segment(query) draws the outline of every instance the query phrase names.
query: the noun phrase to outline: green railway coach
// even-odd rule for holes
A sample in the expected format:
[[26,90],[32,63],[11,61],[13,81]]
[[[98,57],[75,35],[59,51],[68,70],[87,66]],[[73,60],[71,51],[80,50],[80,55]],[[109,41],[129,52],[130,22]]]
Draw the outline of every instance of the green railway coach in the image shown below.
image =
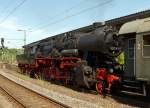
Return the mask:
[[129,22],[126,23],[122,25],[119,32],[119,36],[122,37],[125,44],[124,45],[125,61],[125,63],[124,68],[125,66],[124,73],[124,78],[129,79],[131,79],[137,81],[141,83],[144,95],[150,96],[150,18],[146,18],[144,19],[139,19]]

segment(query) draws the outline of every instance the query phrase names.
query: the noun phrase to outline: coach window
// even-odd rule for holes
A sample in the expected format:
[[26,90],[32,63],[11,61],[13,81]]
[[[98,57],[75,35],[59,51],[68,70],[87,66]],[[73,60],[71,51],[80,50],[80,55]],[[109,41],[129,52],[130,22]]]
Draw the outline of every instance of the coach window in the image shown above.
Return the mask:
[[148,35],[144,35],[143,38],[143,56],[146,57],[150,57],[150,34]]
[[129,59],[134,59],[134,53],[135,49],[134,51],[135,39],[133,38],[131,39],[129,39],[128,42],[128,55]]

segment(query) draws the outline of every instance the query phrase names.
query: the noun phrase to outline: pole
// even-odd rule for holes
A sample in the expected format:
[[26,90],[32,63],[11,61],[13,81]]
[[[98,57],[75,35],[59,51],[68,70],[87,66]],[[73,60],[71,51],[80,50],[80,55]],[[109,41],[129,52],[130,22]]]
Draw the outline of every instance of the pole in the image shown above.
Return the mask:
[[24,47],[26,44],[26,30],[24,30]]
[[24,30],[20,29],[16,31],[22,31],[24,34],[23,43],[24,41],[24,47],[26,44],[26,40],[27,34],[27,30]]

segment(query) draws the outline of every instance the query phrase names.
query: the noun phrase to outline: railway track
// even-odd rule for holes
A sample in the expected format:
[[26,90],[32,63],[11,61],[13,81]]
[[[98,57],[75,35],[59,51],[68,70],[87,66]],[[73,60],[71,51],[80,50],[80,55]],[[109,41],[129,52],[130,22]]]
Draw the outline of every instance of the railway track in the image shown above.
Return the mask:
[[47,98],[43,96],[20,85],[15,83],[1,75],[0,76],[0,91],[4,93],[6,96],[11,98],[11,101],[15,102],[19,108],[69,108],[68,106],[58,102],[52,99]]

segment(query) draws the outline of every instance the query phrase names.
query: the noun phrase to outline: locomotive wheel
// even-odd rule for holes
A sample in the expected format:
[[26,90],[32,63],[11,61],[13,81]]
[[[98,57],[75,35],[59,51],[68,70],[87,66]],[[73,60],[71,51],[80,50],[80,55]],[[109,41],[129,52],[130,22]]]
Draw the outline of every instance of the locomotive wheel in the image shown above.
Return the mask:
[[55,80],[56,80],[54,75],[52,73],[50,76],[50,80],[51,82],[55,82]]
[[105,82],[101,80],[97,82],[96,85],[96,89],[99,94],[103,94],[105,91]]
[[35,78],[35,71],[33,70],[30,71],[30,76],[31,78]]

